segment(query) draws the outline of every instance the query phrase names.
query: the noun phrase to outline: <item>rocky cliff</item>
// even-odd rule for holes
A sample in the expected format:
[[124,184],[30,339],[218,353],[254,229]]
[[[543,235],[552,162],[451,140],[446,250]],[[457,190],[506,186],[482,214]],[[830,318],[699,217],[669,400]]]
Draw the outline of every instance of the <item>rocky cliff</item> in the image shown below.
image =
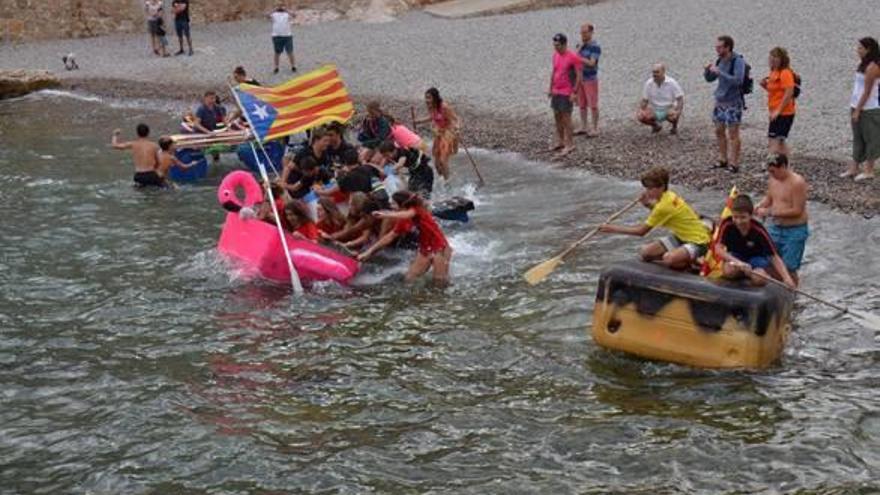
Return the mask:
[[[9,42],[32,39],[44,39],[97,36],[107,34],[141,30],[145,23],[142,0],[1,0],[0,5],[0,41]],[[304,9],[310,14],[302,16],[303,20],[349,17],[368,20],[383,20],[410,8],[439,1],[431,0],[285,0],[285,4],[292,10]],[[259,16],[268,11],[276,4],[276,0],[192,0],[191,14],[194,24],[237,20]],[[164,0],[166,7],[166,20],[171,24],[170,5],[172,0]]]

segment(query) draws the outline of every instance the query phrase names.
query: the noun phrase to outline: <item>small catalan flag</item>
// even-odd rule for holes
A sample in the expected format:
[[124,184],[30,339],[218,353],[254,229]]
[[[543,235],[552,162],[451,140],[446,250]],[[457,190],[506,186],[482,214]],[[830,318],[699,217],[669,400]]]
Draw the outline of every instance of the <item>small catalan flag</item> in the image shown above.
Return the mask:
[[335,66],[327,65],[274,87],[264,87],[242,84],[234,89],[242,108],[252,125],[256,137],[263,142],[310,129],[329,122],[348,122],[354,114],[353,104]]

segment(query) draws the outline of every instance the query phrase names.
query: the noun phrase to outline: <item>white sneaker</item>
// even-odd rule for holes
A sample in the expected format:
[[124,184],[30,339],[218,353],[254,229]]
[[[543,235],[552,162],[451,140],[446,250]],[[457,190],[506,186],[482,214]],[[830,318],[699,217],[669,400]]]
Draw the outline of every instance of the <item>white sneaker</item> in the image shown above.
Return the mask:
[[861,174],[856,175],[854,179],[857,183],[858,182],[875,179],[873,174],[859,173]]

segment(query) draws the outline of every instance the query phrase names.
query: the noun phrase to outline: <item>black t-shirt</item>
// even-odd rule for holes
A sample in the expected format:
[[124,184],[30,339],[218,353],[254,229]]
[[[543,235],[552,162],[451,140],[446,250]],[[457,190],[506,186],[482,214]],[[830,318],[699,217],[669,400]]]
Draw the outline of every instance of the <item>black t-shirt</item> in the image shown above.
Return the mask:
[[374,180],[379,180],[379,174],[378,170],[371,166],[367,165],[362,165],[348,172],[338,179],[337,183],[340,189],[346,193],[363,192],[368,194],[372,192]]
[[347,153],[353,152],[357,154],[357,150],[355,147],[343,140],[338,147],[328,147],[324,154],[327,156],[327,161],[332,164],[335,163],[342,163],[342,157]]
[[317,156],[310,144],[304,144],[302,148],[293,156],[294,163],[299,164],[305,158],[311,156],[322,170],[323,173],[327,173],[332,169],[331,164],[332,163],[329,159],[329,150],[325,150],[322,156]]
[[729,253],[745,262],[754,257],[771,257],[777,253],[776,249],[768,233],[762,224],[753,219],[751,221],[751,227],[745,237],[734,224],[731,218],[724,219],[719,228],[719,239]]
[[185,8],[180,12],[175,14],[175,21],[181,21],[190,22],[189,9],[189,0],[174,0],[172,4],[173,7],[177,5],[174,4],[184,4]]

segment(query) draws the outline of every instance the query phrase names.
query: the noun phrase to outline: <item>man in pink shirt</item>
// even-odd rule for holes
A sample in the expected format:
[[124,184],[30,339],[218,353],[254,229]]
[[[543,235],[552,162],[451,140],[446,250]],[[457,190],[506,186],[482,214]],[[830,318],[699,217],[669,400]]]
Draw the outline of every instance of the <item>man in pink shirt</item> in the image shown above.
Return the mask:
[[560,33],[553,36],[554,52],[552,62],[553,67],[548,94],[554,114],[558,141],[550,150],[559,152],[555,157],[562,157],[574,150],[572,120],[573,102],[582,84],[582,65],[579,57],[567,49],[567,37]]

